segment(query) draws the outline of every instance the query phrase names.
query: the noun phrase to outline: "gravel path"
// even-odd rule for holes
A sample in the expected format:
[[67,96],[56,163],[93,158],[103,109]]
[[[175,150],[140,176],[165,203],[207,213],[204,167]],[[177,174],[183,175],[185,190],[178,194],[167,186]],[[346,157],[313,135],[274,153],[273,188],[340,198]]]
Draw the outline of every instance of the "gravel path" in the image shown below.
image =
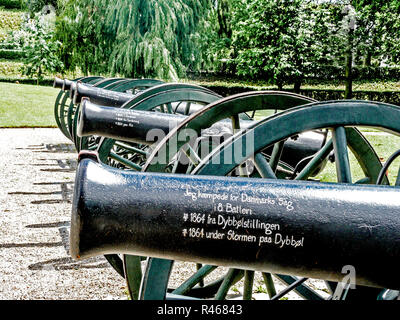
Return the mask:
[[125,292],[125,282],[109,265],[103,257],[76,262],[69,257],[69,232],[70,210],[77,155],[71,143],[60,133],[59,129],[0,129],[0,182],[0,299],[32,300],[37,299],[127,299]]

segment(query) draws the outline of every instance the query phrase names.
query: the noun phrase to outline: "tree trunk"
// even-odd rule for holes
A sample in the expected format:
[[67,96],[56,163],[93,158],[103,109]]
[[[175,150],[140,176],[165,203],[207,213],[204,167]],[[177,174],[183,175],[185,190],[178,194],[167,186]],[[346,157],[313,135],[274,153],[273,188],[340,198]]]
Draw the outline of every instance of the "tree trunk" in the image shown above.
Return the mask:
[[301,80],[300,79],[296,79],[294,83],[294,92],[298,94],[300,94],[301,82]]
[[345,73],[345,99],[351,99],[352,97],[352,87],[353,77],[352,73],[353,55],[353,35],[354,29],[350,27],[348,31],[348,44],[346,52]]
[[36,85],[39,86],[39,80],[41,76],[42,71],[41,73],[41,69],[40,65],[38,69],[37,78]]
[[368,51],[366,54],[364,61],[364,67],[369,67],[371,66],[372,54],[372,53]]

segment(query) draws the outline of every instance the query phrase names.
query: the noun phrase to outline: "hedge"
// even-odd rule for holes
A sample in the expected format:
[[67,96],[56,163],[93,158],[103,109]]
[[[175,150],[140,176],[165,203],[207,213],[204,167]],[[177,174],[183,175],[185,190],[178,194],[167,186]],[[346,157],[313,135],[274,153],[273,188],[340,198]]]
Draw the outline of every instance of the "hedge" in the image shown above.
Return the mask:
[[[378,79],[382,81],[393,80],[400,81],[400,67],[395,66],[390,68],[389,66],[383,67],[371,66],[367,67],[359,66],[354,66],[352,70],[353,74],[353,80],[374,80]],[[330,81],[333,80],[345,80],[345,70],[344,66],[320,65],[316,65],[306,73],[304,80]],[[217,79],[225,79],[223,78],[235,79],[243,81],[247,81],[250,77],[242,76],[238,76],[233,74],[220,72],[196,72],[188,71],[187,78],[195,80],[200,78]],[[268,77],[260,78],[251,79],[256,81],[259,80],[263,81],[268,80]],[[286,79],[285,83],[293,84],[292,83],[291,79]]]
[[[400,91],[370,91],[355,90],[353,93],[353,99],[362,100],[376,101],[398,105],[400,106]],[[324,89],[301,89],[299,94],[310,97],[319,101],[337,100],[344,99],[344,90]],[[244,92],[252,91],[267,90],[271,90],[271,88],[266,89],[262,88],[241,86],[237,86],[233,85],[227,86],[207,84],[208,85],[201,85],[225,97],[228,96]],[[283,91],[291,92],[295,91],[292,89],[284,89]]]
[[0,49],[0,59],[15,60],[16,60],[20,59],[23,55],[23,51],[19,50],[5,49]]
[[[359,100],[377,101],[396,105],[400,105],[400,91],[375,91],[355,90],[353,93],[353,98]],[[215,85],[211,84],[200,84],[204,87],[214,91],[224,97],[244,92],[266,90],[276,90],[278,89],[233,85],[229,85],[225,86],[221,85]],[[326,89],[301,89],[300,94],[313,98],[319,101],[339,100],[344,98],[344,90]],[[5,77],[0,77],[0,82],[10,82],[24,84],[36,84],[36,79]],[[53,86],[54,77],[44,79],[39,83],[43,85]],[[293,89],[285,89],[282,91],[293,92]]]
[[11,30],[17,30],[20,28],[21,24],[23,21],[23,12],[17,11],[1,11],[0,9],[0,28],[6,30],[10,31]]
[[[14,83],[23,84],[28,84],[35,85],[37,84],[36,79],[22,78],[18,77],[0,77],[0,82]],[[54,77],[52,78],[45,78],[40,81],[40,85],[43,86],[52,86],[54,81]]]

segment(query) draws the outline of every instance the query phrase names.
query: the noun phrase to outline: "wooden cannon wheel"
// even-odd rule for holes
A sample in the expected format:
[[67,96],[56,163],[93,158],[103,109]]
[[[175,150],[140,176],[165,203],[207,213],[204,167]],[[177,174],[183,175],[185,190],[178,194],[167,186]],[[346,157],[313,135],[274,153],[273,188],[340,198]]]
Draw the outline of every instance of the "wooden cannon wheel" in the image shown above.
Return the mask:
[[[56,98],[54,108],[54,112],[56,123],[58,127],[65,136],[70,139],[69,133],[67,127],[67,122],[66,120],[68,109],[67,105],[69,100],[69,91],[61,89],[59,93]],[[96,77],[83,77],[71,80],[75,82],[79,80],[84,83],[88,83],[93,84],[104,79],[101,77]]]
[[[382,169],[382,165],[374,149],[357,127],[371,127],[400,136],[400,125],[397,120],[400,116],[400,107],[381,103],[361,101],[337,101],[312,103],[287,110],[256,123],[248,130],[239,132],[216,148],[192,170],[190,174],[228,176],[236,175],[236,168],[249,161],[253,162],[257,173],[254,177],[276,179],[276,168],[272,168],[270,164],[280,159],[270,159],[269,163],[261,155],[262,150],[298,133],[316,129],[329,129],[331,137],[325,145],[301,171],[291,179],[307,180],[317,165],[327,157],[332,149],[335,155],[336,177],[332,182],[349,183],[364,183],[375,184]],[[217,266],[199,265],[196,273],[177,287],[169,288],[168,283],[173,271],[173,260],[149,258],[140,286],[128,282],[131,291],[137,292],[140,299],[199,298],[225,299],[230,288],[244,277],[243,299],[252,299],[254,271],[230,269],[225,277],[210,283],[205,283],[205,276],[217,268]],[[306,279],[283,275],[274,275],[263,273],[263,279],[270,298],[278,299],[288,292],[293,290],[305,299],[322,299],[321,296],[304,283]],[[357,286],[358,289],[334,293],[336,283],[328,282],[327,287],[330,293],[329,299],[346,297],[350,299],[376,299],[383,289]],[[235,148],[249,141],[253,143],[253,150],[247,150],[236,163],[223,160],[231,155]],[[288,287],[284,291],[277,293],[273,282],[274,278],[287,283]],[[349,154],[355,158],[360,168],[350,167]],[[133,256],[125,256],[125,265],[135,264]],[[143,170],[152,169],[151,165],[146,165]],[[383,183],[390,183],[385,176]]]
[[[179,150],[184,147],[185,142],[181,141],[172,151],[169,145],[170,141],[179,141],[176,138],[184,129],[189,128],[196,131],[200,137],[201,130],[209,127],[220,120],[227,119],[232,121],[232,128],[240,129],[240,123],[241,119],[250,119],[245,115],[247,113],[265,110],[275,111],[280,110],[284,110],[315,101],[314,99],[291,93],[271,91],[265,91],[261,92],[251,92],[228,97],[221,99],[209,104],[199,111],[191,115],[176,128],[160,143],[149,157],[142,171],[165,172],[170,172],[175,173],[177,168],[174,164],[174,159]],[[141,279],[140,258],[126,255],[124,257],[125,276],[127,280],[129,291],[133,299],[137,298]],[[166,161],[164,164],[157,163],[152,163],[153,158],[161,153]],[[189,165],[187,173],[195,166]],[[281,150],[283,144],[277,144]],[[279,160],[277,158],[276,165],[278,167]],[[195,158],[200,159],[199,154]],[[172,162],[172,170],[170,165]]]
[[[181,85],[165,84],[158,87],[154,87],[143,92],[135,98],[135,103],[131,102],[127,103],[128,106],[137,110],[153,110],[157,108],[162,104],[167,105],[178,101],[178,92],[181,92],[181,101],[188,101],[208,103],[204,108],[189,117],[178,127],[174,130],[174,134],[168,135],[164,141],[170,141],[184,129],[188,127],[193,128],[198,132],[202,129],[208,128],[215,123],[224,119],[231,119],[233,127],[237,128],[237,123],[238,119],[251,119],[244,113],[265,110],[269,110],[275,112],[315,101],[313,99],[295,94],[271,91],[246,93],[226,98],[218,99],[218,96],[209,92],[209,90],[202,90],[202,95],[206,94],[207,98],[202,101],[194,95],[196,87],[185,85]],[[109,165],[132,170],[148,170],[141,168],[142,164],[132,159],[146,160],[147,156],[137,158],[137,152],[129,152],[123,142],[117,142],[113,139],[106,138],[102,138],[98,150],[100,161]],[[125,274],[132,298],[137,298],[141,275],[140,265],[141,257],[128,256],[124,256],[124,262],[122,265],[118,255],[108,255],[106,258],[120,274]],[[167,164],[162,170],[150,164],[150,160],[148,159],[145,165],[149,164],[151,168],[149,171],[169,171]],[[168,164],[178,152],[176,149],[169,157],[167,161]],[[121,266],[124,266],[125,271],[121,271]],[[178,148],[183,147],[184,143],[178,146]],[[161,142],[163,146],[168,142]]]

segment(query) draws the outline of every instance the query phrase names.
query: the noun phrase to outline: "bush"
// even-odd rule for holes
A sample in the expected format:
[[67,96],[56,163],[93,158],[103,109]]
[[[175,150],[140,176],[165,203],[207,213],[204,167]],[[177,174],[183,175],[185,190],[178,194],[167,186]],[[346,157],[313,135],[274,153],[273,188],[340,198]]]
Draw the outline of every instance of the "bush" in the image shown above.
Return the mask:
[[23,65],[22,63],[18,63],[11,61],[1,62],[0,60],[0,74],[5,77],[20,77],[21,75],[21,71],[20,71]]
[[7,9],[21,9],[22,7],[22,1],[20,0],[0,0],[0,7],[3,7]]

